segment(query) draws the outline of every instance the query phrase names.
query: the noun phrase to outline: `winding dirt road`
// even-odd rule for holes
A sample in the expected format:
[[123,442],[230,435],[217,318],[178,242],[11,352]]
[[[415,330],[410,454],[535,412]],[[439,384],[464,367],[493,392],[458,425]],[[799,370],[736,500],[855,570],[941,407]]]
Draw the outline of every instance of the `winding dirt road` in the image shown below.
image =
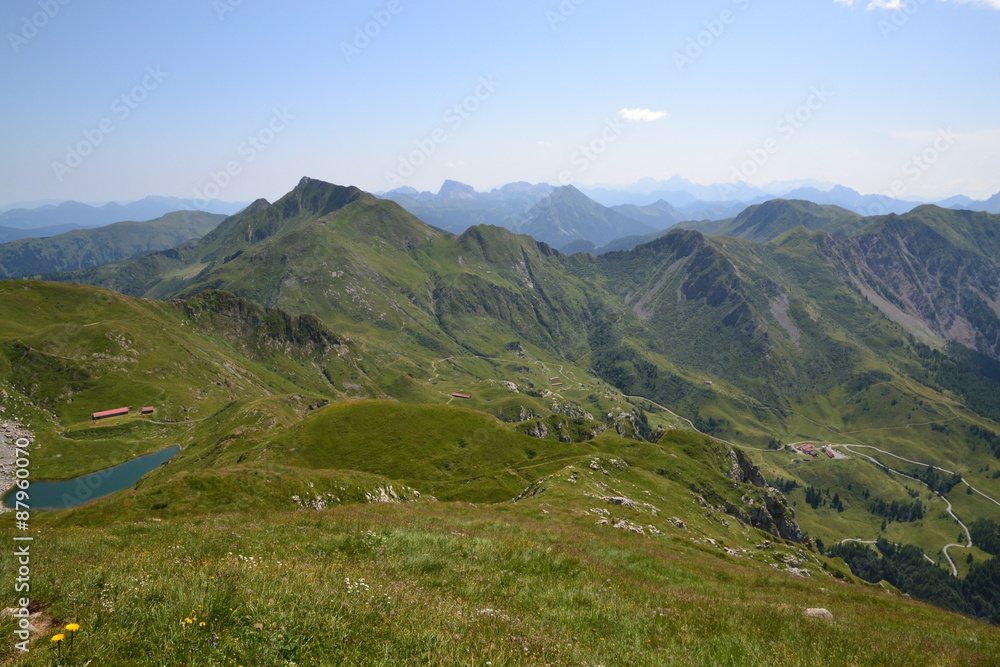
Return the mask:
[[[823,443],[833,448],[842,448],[857,456],[864,457],[875,465],[895,474],[927,486],[923,481],[888,467],[872,457],[862,453],[853,451],[854,448],[861,449],[869,449],[914,465],[925,467],[929,465],[935,470],[951,475],[955,472],[937,466],[905,458],[873,446],[856,444],[840,443]],[[970,531],[965,523],[955,514],[952,504],[948,498],[943,495],[933,492],[947,505],[947,512],[960,526],[965,533],[967,540],[967,544],[951,543],[944,546],[942,551],[952,571],[953,576],[958,576],[958,569],[948,550],[953,547],[960,548],[971,548],[973,544]],[[643,400],[663,410],[674,417],[688,424],[694,431],[730,446],[757,451],[782,451],[780,450],[764,450],[757,448],[740,445],[703,433],[696,428],[691,420],[677,414],[668,408],[650,399],[640,396],[627,396],[625,398]],[[973,486],[963,477],[962,482],[975,493],[1000,507],[1000,501],[989,496]],[[855,542],[869,544],[876,542],[850,538],[841,542]],[[925,554],[928,561],[935,562]],[[822,442],[822,440],[813,440],[813,442]]]
[[[934,491],[935,495],[946,503],[948,514],[957,522],[965,533],[967,538],[967,544],[950,543],[944,546],[942,551],[952,570],[953,576],[958,576],[958,569],[948,551],[951,547],[966,548],[971,548],[973,544],[970,531],[965,523],[954,513],[952,504],[947,497]],[[916,478],[888,467],[872,457],[862,453],[854,452],[852,447],[872,449],[893,457],[921,466],[928,465],[900,457],[875,447],[864,445],[831,444],[830,447],[841,447],[858,456],[864,457],[877,466],[895,474],[917,482],[930,489],[929,485]],[[949,474],[953,473],[932,465],[932,468]],[[983,493],[984,497],[990,498]]]

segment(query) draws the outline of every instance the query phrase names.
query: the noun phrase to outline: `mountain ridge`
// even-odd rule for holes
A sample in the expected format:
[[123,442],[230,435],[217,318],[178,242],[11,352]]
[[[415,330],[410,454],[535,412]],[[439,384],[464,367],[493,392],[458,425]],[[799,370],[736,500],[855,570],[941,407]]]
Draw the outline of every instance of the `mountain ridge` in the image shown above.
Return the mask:
[[135,258],[148,253],[168,249],[202,237],[216,227],[226,216],[189,211],[167,213],[161,218],[144,222],[120,222],[102,227],[74,230],[46,238],[25,238],[0,245],[0,277],[13,278],[89,268]]

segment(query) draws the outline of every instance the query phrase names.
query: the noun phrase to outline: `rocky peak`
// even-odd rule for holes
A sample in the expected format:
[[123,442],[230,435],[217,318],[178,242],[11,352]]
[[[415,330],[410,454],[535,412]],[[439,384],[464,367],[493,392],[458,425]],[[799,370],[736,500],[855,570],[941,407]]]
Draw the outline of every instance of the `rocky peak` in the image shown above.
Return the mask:
[[439,198],[452,200],[459,199],[466,199],[474,197],[476,193],[475,189],[471,186],[452,180],[445,180],[438,194]]

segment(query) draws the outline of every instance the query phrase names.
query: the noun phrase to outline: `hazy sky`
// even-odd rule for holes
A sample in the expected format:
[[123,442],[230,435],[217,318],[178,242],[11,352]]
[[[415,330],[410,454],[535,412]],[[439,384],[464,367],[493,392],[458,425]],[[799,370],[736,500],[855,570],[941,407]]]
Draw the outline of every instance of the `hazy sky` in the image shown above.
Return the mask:
[[46,199],[127,200],[151,194],[243,200],[280,197],[304,175],[375,191],[402,185],[435,190],[449,177],[485,190],[512,181],[618,184],[679,175],[699,183],[809,179],[840,183],[871,194],[897,187],[903,197],[990,196],[1000,188],[1000,0],[855,0],[615,0],[412,1],[192,0],[149,2],[62,0],[5,0],[0,7],[3,101],[0,105],[0,203]]

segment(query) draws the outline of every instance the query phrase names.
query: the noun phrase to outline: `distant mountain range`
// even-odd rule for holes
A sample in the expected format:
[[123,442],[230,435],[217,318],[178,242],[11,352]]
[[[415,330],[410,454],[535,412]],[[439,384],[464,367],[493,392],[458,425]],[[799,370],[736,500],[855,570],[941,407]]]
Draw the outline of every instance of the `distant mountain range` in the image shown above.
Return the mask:
[[[667,181],[642,181],[629,189],[557,187],[546,184],[514,183],[486,192],[478,192],[471,186],[454,181],[446,181],[438,193],[419,192],[412,188],[402,188],[379,195],[398,203],[415,216],[443,230],[458,234],[476,224],[491,224],[529,235],[567,253],[623,249],[652,238],[679,223],[710,235],[742,235],[737,226],[746,223],[746,209],[777,199],[778,195],[744,184],[733,186],[701,186],[676,177]],[[864,195],[844,186],[833,186],[823,190],[824,184],[794,182],[779,185],[780,199],[837,207],[839,212],[811,209],[822,216],[853,217],[906,213],[923,203],[875,195]],[[999,193],[988,201],[976,202],[967,197],[953,197],[941,203],[942,207],[1000,213]],[[832,227],[823,231],[836,232]]]
[[[839,185],[808,180],[776,182],[762,188],[744,183],[731,184],[699,185],[677,176],[666,180],[644,179],[630,186],[614,187],[593,186],[580,188],[584,193],[605,206],[616,206],[624,204],[647,205],[660,200],[668,202],[686,214],[688,219],[715,219],[700,212],[711,206],[720,207],[742,204],[741,210],[746,206],[776,198],[809,200],[815,203],[837,205],[863,215],[873,215],[908,212],[918,205],[929,203],[948,208],[1000,213],[1000,192],[985,201],[977,201],[963,195],[950,197],[942,200],[900,199],[883,195],[864,195],[850,188]],[[732,217],[737,211],[719,217]]]
[[175,211],[194,210],[215,214],[232,215],[245,207],[246,203],[211,201],[201,201],[171,197],[150,196],[124,205],[113,202],[97,206],[68,200],[57,205],[46,205],[36,208],[16,208],[0,213],[0,242],[29,237],[50,236],[79,228],[92,228],[124,221],[143,221],[155,219]]
[[430,224],[454,233],[459,233],[476,224],[492,224],[522,233],[527,233],[558,248],[582,239],[598,245],[624,235],[616,232],[625,231],[629,234],[643,234],[667,228],[682,220],[721,219],[735,216],[748,206],[744,201],[708,202],[698,200],[691,196],[682,196],[671,201],[627,193],[610,203],[605,199],[596,199],[573,186],[556,187],[546,184],[512,183],[488,192],[477,192],[470,186],[453,181],[446,181],[438,193],[419,192],[412,188],[400,188],[377,196],[397,202],[408,211]]
[[419,192],[412,188],[402,188],[383,194],[383,198],[395,201],[412,214],[431,225],[453,233],[460,233],[469,227],[478,224],[489,224],[506,227],[507,221],[517,218],[550,195],[556,188],[546,184],[533,185],[525,182],[515,182],[489,192],[477,192],[470,186],[453,181],[445,181],[438,193]]

